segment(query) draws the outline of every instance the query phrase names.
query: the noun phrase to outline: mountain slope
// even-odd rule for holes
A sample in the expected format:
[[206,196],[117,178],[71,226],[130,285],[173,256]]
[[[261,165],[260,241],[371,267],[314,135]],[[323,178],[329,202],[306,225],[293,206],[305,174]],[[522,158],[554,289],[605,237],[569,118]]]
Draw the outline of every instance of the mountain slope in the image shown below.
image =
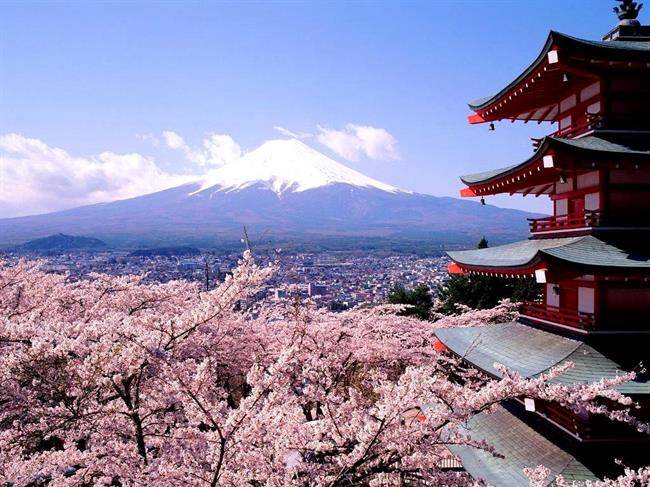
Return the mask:
[[94,250],[106,248],[107,244],[99,239],[80,236],[67,235],[60,233],[55,235],[29,241],[19,246],[18,249],[24,251],[53,251],[76,250]]
[[0,220],[0,245],[14,244],[28,239],[59,232],[91,235],[113,244],[170,243],[192,245],[209,245],[240,238],[244,224],[253,238],[263,237],[277,241],[339,237],[425,238],[442,243],[473,242],[485,235],[494,243],[523,237],[527,234],[526,212],[507,210],[452,198],[441,198],[404,191],[369,178],[330,159],[296,140],[268,142],[235,163],[220,168],[204,180],[136,198],[82,207],[49,214]]
[[393,193],[401,191],[399,189],[370,178],[331,159],[300,141],[295,139],[268,141],[255,150],[247,154],[235,163],[224,166],[215,171],[202,181],[200,191],[210,188],[226,191],[238,191],[257,184],[280,195],[286,192],[299,192],[338,183],[367,188],[375,188]]

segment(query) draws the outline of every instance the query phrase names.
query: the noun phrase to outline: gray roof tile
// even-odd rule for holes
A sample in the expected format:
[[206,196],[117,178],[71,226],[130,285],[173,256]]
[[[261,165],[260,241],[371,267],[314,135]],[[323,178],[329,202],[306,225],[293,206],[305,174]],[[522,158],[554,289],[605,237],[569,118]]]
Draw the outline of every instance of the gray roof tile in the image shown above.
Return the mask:
[[449,256],[457,263],[472,266],[491,268],[513,268],[522,267],[534,264],[537,260],[550,256],[573,264],[607,268],[642,269],[650,269],[650,254],[639,254],[624,250],[591,235],[566,238],[527,240],[491,248],[448,252]]
[[[553,367],[568,362],[573,362],[575,366],[557,378],[556,382],[565,384],[592,383],[604,378],[613,378],[626,372],[622,367],[593,348],[579,341],[564,337],[515,322],[511,322],[478,327],[450,328],[436,330],[436,335],[445,346],[477,367],[495,376],[501,376],[494,367],[494,363],[500,363],[528,378],[536,377]],[[626,394],[650,394],[650,381],[631,381],[618,387],[619,391]]]
[[575,139],[564,139],[553,137],[545,137],[533,156],[521,163],[501,168],[463,176],[459,178],[466,184],[470,185],[483,184],[506,176],[536,162],[551,148],[557,151],[579,151],[586,152],[593,156],[598,156],[616,155],[622,157],[634,157],[640,160],[650,160],[650,137],[643,133],[638,134],[628,133],[615,134],[607,133],[594,133],[596,134]]
[[574,242],[578,241],[583,237],[566,238],[526,240],[505,245],[493,247],[463,251],[452,251],[447,254],[455,261],[462,264],[478,266],[495,267],[518,267],[528,265],[537,258],[540,251],[547,249],[564,246]]
[[596,476],[572,456],[536,432],[520,420],[501,407],[497,407],[493,413],[480,413],[467,422],[463,432],[478,441],[484,440],[505,458],[498,458],[484,451],[465,446],[452,445],[448,448],[460,458],[466,471],[476,479],[482,479],[490,485],[502,487],[513,487],[528,486],[529,482],[522,469],[528,467],[545,466],[551,470],[549,485],[560,473],[568,480],[597,480]]

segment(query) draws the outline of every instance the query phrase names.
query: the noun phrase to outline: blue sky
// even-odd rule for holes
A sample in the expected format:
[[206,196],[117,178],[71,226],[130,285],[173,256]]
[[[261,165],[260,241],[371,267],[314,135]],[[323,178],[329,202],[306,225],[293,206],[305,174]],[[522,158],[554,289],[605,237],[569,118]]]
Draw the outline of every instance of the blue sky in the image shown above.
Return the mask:
[[[460,184],[456,176],[519,162],[532,153],[529,137],[552,132],[551,126],[500,124],[495,132],[467,124],[467,101],[493,93],[521,72],[540,52],[550,28],[584,38],[599,38],[616,24],[612,0],[449,0],[420,2],[357,1],[197,2],[3,2],[0,7],[0,129],[3,178],[0,182],[0,217],[155,190],[154,179],[181,174],[197,174],[206,169],[190,157],[202,150],[220,150],[234,141],[242,151],[252,150],[266,140],[282,136],[272,127],[279,126],[298,133],[356,136],[352,125],[384,129],[375,133],[378,151],[359,150],[342,158],[314,137],[304,141],[352,168],[391,184],[424,193],[457,196]],[[549,209],[547,199],[490,198],[497,205],[539,210]],[[202,144],[212,133],[229,137],[213,147]],[[170,148],[164,131],[180,135],[182,143]],[[381,150],[388,137],[393,149]],[[32,203],[19,205],[20,194]],[[95,191],[94,199],[86,200],[88,191]],[[19,187],[29,178],[31,187]]]

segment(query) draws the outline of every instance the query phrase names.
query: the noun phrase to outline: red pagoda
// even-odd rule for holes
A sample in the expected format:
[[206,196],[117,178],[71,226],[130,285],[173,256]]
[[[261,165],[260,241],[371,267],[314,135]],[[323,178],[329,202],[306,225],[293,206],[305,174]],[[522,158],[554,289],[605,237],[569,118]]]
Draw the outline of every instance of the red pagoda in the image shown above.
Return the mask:
[[[557,123],[557,131],[540,139],[533,139],[534,155],[519,164],[462,177],[464,197],[484,197],[497,194],[547,195],[553,202],[553,216],[531,220],[529,240],[487,249],[451,252],[450,272],[481,276],[498,276],[514,279],[533,276],[541,286],[541,300],[523,304],[517,322],[437,331],[438,338],[448,349],[492,376],[500,375],[493,363],[501,363],[530,378],[570,360],[575,366],[557,379],[563,383],[591,382],[634,370],[638,378],[619,388],[642,406],[637,412],[642,419],[650,421],[650,382],[642,364],[650,359],[650,30],[636,19],[641,6],[629,0],[618,0],[619,25],[600,41],[582,40],[552,31],[538,58],[520,75],[495,95],[471,103],[470,124],[492,124],[501,120]],[[630,466],[650,465],[650,437],[599,417],[579,417],[558,405],[523,398],[493,415],[478,415],[467,426],[470,436],[490,442],[506,457],[501,459],[467,448],[452,448],[471,475],[498,486],[529,485],[521,470],[543,464],[566,479],[586,480],[620,473],[615,458]]]

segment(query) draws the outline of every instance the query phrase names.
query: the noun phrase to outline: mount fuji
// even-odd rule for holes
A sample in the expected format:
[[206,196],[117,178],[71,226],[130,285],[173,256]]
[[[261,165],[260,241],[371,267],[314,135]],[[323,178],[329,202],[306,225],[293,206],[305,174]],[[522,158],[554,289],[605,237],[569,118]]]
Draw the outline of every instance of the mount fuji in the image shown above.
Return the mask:
[[493,242],[513,240],[527,234],[526,217],[531,214],[516,210],[503,209],[448,197],[438,197],[406,191],[368,177],[337,162],[296,139],[269,141],[234,162],[215,170],[202,179],[173,188],[129,199],[86,206],[47,214],[0,220],[0,245],[15,245],[30,239],[61,233],[91,236],[117,246],[159,245],[172,243],[210,246],[240,239],[245,225],[251,237],[275,242],[310,241],[321,239],[364,238],[425,240],[442,244],[459,244],[477,241],[484,235]]
[[297,139],[272,140],[265,143],[236,162],[222,167],[206,177],[196,195],[206,190],[213,191],[240,191],[255,185],[272,191],[280,196],[284,193],[301,192],[337,184],[344,184],[359,188],[372,188],[391,193],[397,193],[401,191],[397,188],[370,178],[333,160]]

